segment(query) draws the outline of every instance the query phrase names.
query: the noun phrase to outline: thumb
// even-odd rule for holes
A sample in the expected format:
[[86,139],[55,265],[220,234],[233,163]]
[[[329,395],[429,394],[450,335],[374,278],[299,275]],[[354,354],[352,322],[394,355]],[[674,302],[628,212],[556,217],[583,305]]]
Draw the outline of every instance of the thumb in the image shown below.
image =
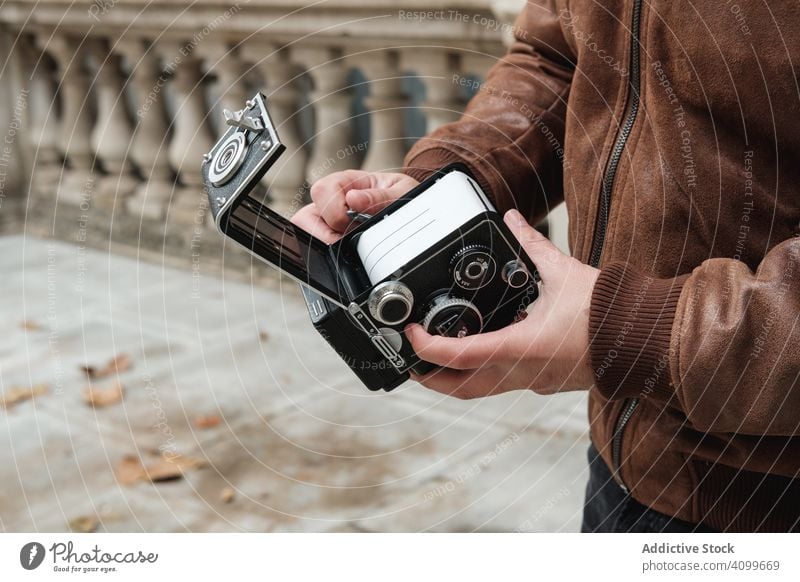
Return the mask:
[[381,210],[390,204],[395,198],[388,189],[374,188],[369,189],[353,190],[348,191],[345,196],[346,203],[349,208],[358,212],[364,212],[373,214]]
[[543,281],[552,280],[561,272],[565,261],[569,259],[542,234],[528,224],[524,217],[516,210],[510,210],[504,215],[504,220],[507,225],[535,265],[541,276]]

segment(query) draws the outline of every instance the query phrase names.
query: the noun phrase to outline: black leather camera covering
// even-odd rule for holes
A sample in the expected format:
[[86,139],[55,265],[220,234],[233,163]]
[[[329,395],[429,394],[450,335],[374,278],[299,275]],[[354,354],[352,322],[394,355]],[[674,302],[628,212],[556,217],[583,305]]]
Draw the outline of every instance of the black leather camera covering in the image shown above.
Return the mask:
[[[267,112],[266,99],[261,93],[249,101],[242,114],[262,121],[264,128],[258,131],[237,127],[230,127],[215,145],[202,164],[202,172],[212,214],[221,232],[259,257],[290,276],[340,304],[344,302],[335,267],[331,260],[329,246],[294,224],[267,206],[257,185],[285,149]],[[210,177],[211,167],[227,138],[238,132],[244,133],[247,152],[240,167],[228,182],[217,186],[213,185]]]

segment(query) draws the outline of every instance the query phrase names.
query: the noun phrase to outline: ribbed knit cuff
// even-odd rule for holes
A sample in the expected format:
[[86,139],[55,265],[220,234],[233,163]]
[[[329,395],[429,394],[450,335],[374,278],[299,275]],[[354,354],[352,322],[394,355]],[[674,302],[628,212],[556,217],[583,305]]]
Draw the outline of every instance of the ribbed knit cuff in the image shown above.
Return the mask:
[[433,148],[424,150],[410,159],[406,159],[405,166],[402,172],[421,182],[429,177],[435,172],[443,167],[453,163],[459,162],[466,165],[486,195],[494,199],[492,188],[485,176],[474,165],[469,163],[462,157],[446,148]]
[[591,302],[589,331],[591,360],[598,390],[608,398],[647,397],[653,393],[669,399],[674,393],[670,373],[671,350],[670,345],[672,327],[681,291],[688,275],[670,279],[658,279],[643,274],[622,263],[611,263],[602,270],[595,285]]

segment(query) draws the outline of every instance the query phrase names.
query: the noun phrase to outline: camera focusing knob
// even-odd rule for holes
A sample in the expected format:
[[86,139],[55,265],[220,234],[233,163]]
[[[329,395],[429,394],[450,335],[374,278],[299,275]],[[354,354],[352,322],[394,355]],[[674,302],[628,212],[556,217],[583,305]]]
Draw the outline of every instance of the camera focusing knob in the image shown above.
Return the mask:
[[387,281],[380,284],[373,289],[369,297],[368,304],[369,311],[376,320],[387,325],[396,325],[407,319],[411,313],[414,301],[413,292],[404,284],[397,281]]
[[516,259],[508,262],[503,268],[501,276],[504,282],[514,289],[518,289],[527,285],[531,278],[530,272],[524,263],[520,260]]
[[423,320],[422,325],[429,334],[451,337],[463,337],[481,332],[483,324],[481,313],[475,305],[466,299],[452,297],[448,295],[442,295],[433,300],[433,304]]
[[450,261],[454,281],[462,288],[472,290],[478,289],[489,283],[495,275],[496,265],[489,248],[482,245],[468,245],[457,252]]

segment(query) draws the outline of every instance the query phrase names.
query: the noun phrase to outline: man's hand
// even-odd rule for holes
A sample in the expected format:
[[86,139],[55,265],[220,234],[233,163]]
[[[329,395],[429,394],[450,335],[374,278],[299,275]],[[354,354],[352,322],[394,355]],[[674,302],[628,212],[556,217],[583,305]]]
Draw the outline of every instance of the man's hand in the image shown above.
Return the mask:
[[314,183],[311,188],[312,203],[299,210],[292,218],[292,222],[329,244],[338,240],[351,224],[351,220],[346,213],[348,209],[373,215],[417,185],[418,181],[404,174],[394,173],[367,172],[360,170],[347,170],[328,175]]
[[450,338],[429,335],[418,323],[407,326],[406,333],[416,353],[424,360],[443,367],[416,379],[430,389],[460,398],[476,398],[526,388],[545,394],[590,388],[594,381],[589,355],[589,312],[592,292],[599,270],[583,264],[559,251],[548,239],[533,229],[517,211],[511,210],[505,216],[505,221],[537,267],[542,279],[541,293],[524,320],[497,331],[460,338]]

